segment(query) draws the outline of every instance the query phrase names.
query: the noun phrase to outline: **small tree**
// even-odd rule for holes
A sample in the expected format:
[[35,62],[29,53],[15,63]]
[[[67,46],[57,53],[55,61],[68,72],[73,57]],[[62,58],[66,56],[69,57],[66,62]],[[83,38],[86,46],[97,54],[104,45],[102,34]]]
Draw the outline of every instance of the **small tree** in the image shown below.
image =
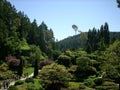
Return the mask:
[[43,67],[39,75],[40,79],[42,79],[43,83],[44,83],[45,87],[46,90],[61,90],[61,87],[64,87],[69,80],[70,80],[71,76],[71,75],[66,69],[63,65],[59,65],[54,63],[53,64]]
[[90,58],[86,57],[79,57],[78,59],[77,57],[76,63],[78,66],[75,72],[75,76],[77,81],[83,81],[83,80],[88,78],[89,76],[94,75],[95,75],[97,71],[95,70],[97,69],[89,65],[90,63]]

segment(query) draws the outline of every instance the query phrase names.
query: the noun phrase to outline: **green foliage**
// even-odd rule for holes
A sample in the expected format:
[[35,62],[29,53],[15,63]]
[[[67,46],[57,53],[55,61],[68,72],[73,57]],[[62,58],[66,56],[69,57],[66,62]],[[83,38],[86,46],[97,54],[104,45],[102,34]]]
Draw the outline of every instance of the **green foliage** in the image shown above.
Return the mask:
[[119,90],[117,85],[113,82],[109,82],[108,81],[104,82],[101,86],[96,86],[96,90]]
[[57,63],[65,66],[68,67],[71,65],[71,58],[68,56],[64,55],[60,55],[58,58]]
[[69,85],[68,90],[79,90],[80,83],[78,82],[69,82]]
[[95,78],[94,83],[98,86],[102,84],[103,82],[103,78]]
[[95,81],[95,77],[89,77],[89,78],[84,80],[84,84],[89,87],[94,87],[95,86],[94,79]]
[[7,71],[8,67],[9,66],[5,63],[4,63],[0,65],[0,71],[4,71],[3,72]]
[[28,78],[24,81],[27,83],[31,83],[30,82],[34,84],[34,79],[32,78]]
[[90,59],[87,57],[80,57],[78,58],[77,58],[76,62],[78,66],[75,72],[74,73],[77,81],[82,81],[92,75],[95,75],[97,73],[96,68],[95,68],[92,66],[90,66]]
[[53,53],[53,59],[56,60],[57,60],[61,53],[60,51],[56,50],[54,50]]
[[33,73],[34,69],[33,67],[28,67],[30,68],[25,68],[25,70],[23,72],[24,76],[26,74],[31,75],[29,74]]
[[0,74],[0,79],[2,79],[3,80],[12,78],[13,72],[8,70],[9,71],[3,72]]
[[40,72],[39,76],[42,80],[42,81],[46,87],[47,90],[49,89],[50,90],[58,90],[62,87],[66,85],[66,83],[70,80],[71,76],[70,72],[69,74],[68,72],[64,66],[60,65],[53,63],[55,64],[53,64],[43,67],[41,71]]
[[88,37],[86,51],[89,53],[96,51],[98,48],[101,52],[101,49],[103,52],[108,45],[109,47],[110,39],[109,27],[107,23],[105,23],[103,27],[103,25],[101,25],[100,30],[96,30],[94,27],[91,31],[90,29],[88,33]]
[[86,57],[79,57],[78,59],[77,57],[76,64],[81,67],[85,66],[89,66],[88,65],[90,62],[90,58]]
[[19,89],[15,86],[11,86],[7,89],[10,90],[17,90]]
[[38,90],[36,86],[35,88],[35,85],[31,83],[28,83],[27,86],[26,90]]
[[36,60],[40,61],[40,60],[44,59],[44,56],[42,56],[42,52],[41,52],[40,48],[34,45],[30,45],[30,49],[31,47],[30,52],[30,57],[28,63],[32,64],[34,67],[35,61]]
[[24,81],[23,80],[19,80],[15,82],[15,86],[24,84]]

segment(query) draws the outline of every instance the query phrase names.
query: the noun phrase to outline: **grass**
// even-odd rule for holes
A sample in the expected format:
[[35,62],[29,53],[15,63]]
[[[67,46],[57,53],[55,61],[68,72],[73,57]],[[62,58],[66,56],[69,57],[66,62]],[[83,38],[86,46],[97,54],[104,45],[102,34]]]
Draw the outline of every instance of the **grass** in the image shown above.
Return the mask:
[[80,82],[69,82],[69,88],[67,89],[72,90],[79,90],[79,88]]
[[[80,82],[69,82],[69,86],[67,90],[93,90],[93,89],[86,86],[82,83]],[[80,87],[85,88],[83,89],[79,89]]]
[[42,87],[40,81],[41,83],[40,79],[34,79],[35,83],[34,82],[35,86],[36,87],[41,88]]
[[32,74],[34,72],[34,68],[32,67],[26,69],[25,67],[25,71],[24,69],[23,74],[29,73],[28,74],[28,75]]
[[40,79],[34,79],[34,84],[30,82],[31,83],[24,83],[23,85],[19,85],[17,86],[18,90],[27,90],[28,87],[32,89],[29,90],[33,90],[32,88],[34,88],[34,90],[38,89],[36,90],[43,90],[42,87],[41,82],[40,84]]

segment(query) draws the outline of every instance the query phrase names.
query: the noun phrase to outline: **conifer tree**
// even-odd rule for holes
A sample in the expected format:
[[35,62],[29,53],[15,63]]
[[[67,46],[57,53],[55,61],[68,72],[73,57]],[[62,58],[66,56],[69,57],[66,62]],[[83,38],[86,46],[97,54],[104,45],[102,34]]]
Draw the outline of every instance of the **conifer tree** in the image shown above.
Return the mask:
[[21,76],[22,76],[23,70],[23,60],[20,60],[20,63],[18,69],[18,75]]
[[34,68],[34,77],[33,75],[34,79],[38,74],[38,60],[36,58]]

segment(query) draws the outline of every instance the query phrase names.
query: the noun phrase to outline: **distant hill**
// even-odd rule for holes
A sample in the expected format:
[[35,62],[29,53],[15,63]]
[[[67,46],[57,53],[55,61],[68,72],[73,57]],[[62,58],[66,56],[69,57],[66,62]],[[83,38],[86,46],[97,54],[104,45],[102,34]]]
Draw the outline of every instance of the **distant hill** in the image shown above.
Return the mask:
[[[59,50],[65,51],[63,50],[70,49],[75,50],[79,48],[85,48],[87,39],[86,40],[87,34],[87,32],[85,32],[85,36],[81,37],[80,34],[72,36],[71,36],[60,41],[58,43]],[[116,40],[118,40],[116,39],[120,40],[120,32],[110,32],[110,43],[112,43]]]

